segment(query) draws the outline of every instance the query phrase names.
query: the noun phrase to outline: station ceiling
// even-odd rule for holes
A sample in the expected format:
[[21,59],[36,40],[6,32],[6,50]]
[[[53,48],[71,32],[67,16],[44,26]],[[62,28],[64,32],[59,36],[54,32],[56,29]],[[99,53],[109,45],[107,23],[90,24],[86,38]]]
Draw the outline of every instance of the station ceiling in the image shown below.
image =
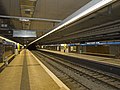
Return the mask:
[[[92,0],[0,0],[0,15],[8,16],[21,17],[35,18],[39,18],[55,20],[63,20],[76,11],[85,5]],[[21,21],[18,19],[12,19],[4,18],[0,18],[0,23],[8,23],[6,24],[10,27],[6,29],[2,28],[1,27],[2,32],[4,30],[9,30],[8,34],[4,33],[2,33],[2,35],[8,38],[16,41],[22,44],[26,43],[27,44],[39,37],[50,31],[52,29],[58,24],[59,24],[58,22],[48,21],[35,20],[25,21]],[[106,13],[108,8],[106,8],[103,10],[99,11],[101,15],[96,14],[94,15],[98,16],[98,19],[93,17],[88,17],[92,19],[85,18],[87,19],[82,21],[84,21],[84,23],[82,23],[76,24],[80,26],[80,28],[78,30],[85,28],[91,27],[97,23],[97,25],[105,23],[112,20],[108,18],[114,17],[112,18],[117,17],[113,20],[115,20],[119,19],[120,15],[118,9],[119,11],[120,2],[117,2],[116,7],[117,5],[117,9],[113,9],[118,12],[114,12],[111,17],[109,14],[107,19],[105,14],[104,16],[103,13],[107,14]],[[9,34],[9,32],[12,32],[12,30],[35,30],[37,33],[37,37],[35,38],[13,38],[11,34]],[[63,34],[67,34],[65,35],[72,33],[76,31],[76,28],[78,28],[78,26],[72,28],[74,30],[69,30],[69,32],[64,31],[56,33],[55,33],[52,35],[47,37],[41,41],[42,43],[46,41],[46,40],[48,41],[53,40],[54,37],[59,34],[59,38],[63,36]],[[103,20],[105,20],[106,21],[101,21]],[[99,23],[96,22],[100,21]],[[69,29],[71,29],[70,28],[66,28]]]
[[[43,18],[48,19],[61,20],[65,19],[67,17],[90,1],[91,0],[0,0],[0,15],[17,16],[22,17],[26,17]],[[37,32],[37,37],[39,37],[53,28],[58,23],[54,22],[37,21],[34,20],[34,21],[23,22],[17,19],[9,19],[3,20],[11,25],[12,29],[19,30],[36,30]],[[28,41],[29,42],[35,39],[33,38],[24,38],[24,42]],[[22,38],[14,39],[19,42],[23,42]],[[13,38],[11,37],[9,36],[9,38]]]

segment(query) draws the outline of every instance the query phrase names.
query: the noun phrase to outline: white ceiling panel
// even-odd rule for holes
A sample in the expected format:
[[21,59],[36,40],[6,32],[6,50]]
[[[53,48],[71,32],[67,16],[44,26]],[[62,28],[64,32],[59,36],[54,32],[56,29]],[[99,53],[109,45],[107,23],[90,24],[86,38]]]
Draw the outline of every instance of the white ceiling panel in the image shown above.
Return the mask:
[[[53,19],[58,20],[62,20],[64,19],[73,13],[86,4],[90,1],[92,0],[37,0],[37,2],[32,2],[29,0],[0,0],[0,8],[2,4],[3,11],[5,11],[5,15],[18,16],[31,17],[40,18]],[[19,30],[20,29],[25,29],[36,30],[37,32],[37,36],[40,36],[52,29],[57,23],[51,22],[36,21],[22,22],[18,20],[11,20],[15,28]],[[26,10],[31,10],[31,13],[30,14],[26,13]]]
[[[80,8],[90,1],[91,0],[38,0],[36,4],[36,5],[33,17],[40,18],[56,19],[58,20],[58,19],[62,20],[64,19]],[[48,31],[52,29],[54,25],[54,23],[52,22],[44,22],[36,21],[32,21],[31,26],[31,30],[44,30]]]
[[34,17],[50,18],[53,19],[62,19],[62,20],[77,10],[84,5],[90,1],[92,0],[38,0],[37,3],[34,14]]
[[44,22],[36,21],[32,21],[31,24],[31,30],[49,30],[54,27],[52,26],[55,24],[48,22]]

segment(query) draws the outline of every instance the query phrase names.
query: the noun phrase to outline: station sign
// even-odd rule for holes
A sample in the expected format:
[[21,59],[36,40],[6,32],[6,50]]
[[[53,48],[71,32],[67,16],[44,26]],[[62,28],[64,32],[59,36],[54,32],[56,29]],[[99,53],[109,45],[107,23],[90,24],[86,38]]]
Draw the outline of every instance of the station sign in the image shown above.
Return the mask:
[[13,30],[13,37],[36,37],[37,35],[36,36],[36,31],[34,30]]
[[81,44],[79,43],[70,43],[72,44],[68,44],[68,46],[77,46]]
[[83,46],[96,45],[120,45],[120,42],[116,42],[112,41],[114,42],[89,42],[82,44],[79,45]]

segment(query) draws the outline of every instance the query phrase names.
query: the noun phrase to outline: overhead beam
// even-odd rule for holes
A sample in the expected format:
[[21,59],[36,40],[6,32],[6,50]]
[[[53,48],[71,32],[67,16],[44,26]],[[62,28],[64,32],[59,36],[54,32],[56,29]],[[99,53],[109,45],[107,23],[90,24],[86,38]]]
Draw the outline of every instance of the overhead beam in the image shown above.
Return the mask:
[[4,18],[13,19],[26,20],[32,20],[39,21],[52,22],[60,23],[62,20],[49,19],[43,18],[35,18],[23,17],[11,16],[0,15],[0,18]]

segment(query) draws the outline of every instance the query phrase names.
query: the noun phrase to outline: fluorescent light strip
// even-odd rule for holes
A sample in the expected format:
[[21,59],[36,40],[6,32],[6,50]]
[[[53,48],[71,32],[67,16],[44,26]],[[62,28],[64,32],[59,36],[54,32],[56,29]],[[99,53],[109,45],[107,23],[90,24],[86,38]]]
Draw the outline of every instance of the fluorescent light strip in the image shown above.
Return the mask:
[[[17,42],[15,42],[9,39],[5,38],[1,36],[0,37],[0,38],[5,40],[9,42],[11,42],[15,44],[17,44]],[[22,46],[24,45],[19,44]]]
[[105,6],[105,5],[111,3],[109,2],[113,2],[117,0],[101,0],[101,1],[89,8],[76,16],[66,22],[54,29],[44,35],[37,39],[33,41],[28,45],[30,45],[39,40],[54,32],[67,25],[81,18],[82,17],[91,13],[94,11],[95,11]]
[[38,0],[29,0],[34,2]]

